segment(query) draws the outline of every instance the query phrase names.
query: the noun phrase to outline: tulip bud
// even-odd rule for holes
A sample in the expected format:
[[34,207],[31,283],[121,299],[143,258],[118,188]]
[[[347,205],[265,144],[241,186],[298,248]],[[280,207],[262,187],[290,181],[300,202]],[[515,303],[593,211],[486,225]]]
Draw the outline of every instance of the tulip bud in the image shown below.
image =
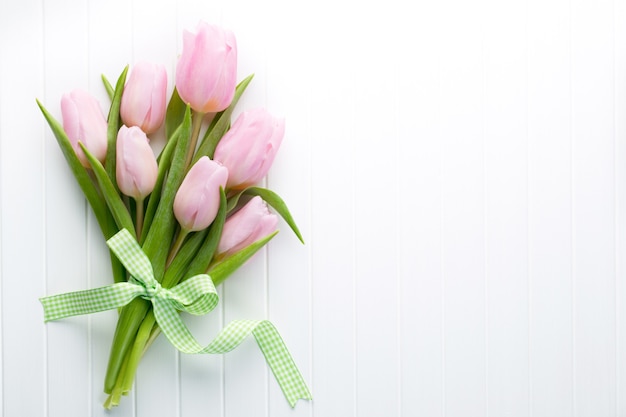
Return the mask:
[[244,206],[234,214],[228,218],[224,225],[218,246],[217,253],[220,257],[233,254],[255,242],[269,235],[275,231],[278,223],[278,217],[269,211],[267,205],[259,196],[255,196]]
[[132,127],[122,126],[118,133],[116,148],[116,177],[119,188],[121,192],[138,200],[142,200],[151,193],[157,180],[158,168],[155,156],[149,144],[146,134],[138,127]]
[[190,105],[193,110],[201,113],[218,112],[223,110],[229,106],[233,98],[236,86],[237,66],[237,46],[233,32],[200,21],[196,35],[185,30],[183,38],[183,50],[176,71],[176,88],[182,100]]
[[228,169],[204,156],[194,164],[185,177],[176,194],[173,207],[174,213],[183,230],[188,231],[198,231],[204,229],[210,225],[216,217],[220,203],[220,187],[224,188],[228,177]]
[[86,92],[81,90],[75,90],[70,93],[62,96],[61,107],[63,123],[63,127],[74,150],[82,165],[87,168],[90,168],[89,161],[79,145],[79,141],[100,161],[104,163],[107,151],[107,122],[103,113],[97,100]]
[[237,119],[228,132],[222,138],[215,149],[214,158],[228,168],[229,174],[227,187],[231,189],[242,189],[257,183],[266,175],[270,168],[284,136],[284,120],[275,118],[262,108],[242,113]]
[[145,62],[141,62],[136,64],[132,70],[122,96],[120,111],[121,118],[125,125],[129,126],[139,126],[147,135],[157,131],[163,122],[165,116],[166,104],[167,74],[164,66]]

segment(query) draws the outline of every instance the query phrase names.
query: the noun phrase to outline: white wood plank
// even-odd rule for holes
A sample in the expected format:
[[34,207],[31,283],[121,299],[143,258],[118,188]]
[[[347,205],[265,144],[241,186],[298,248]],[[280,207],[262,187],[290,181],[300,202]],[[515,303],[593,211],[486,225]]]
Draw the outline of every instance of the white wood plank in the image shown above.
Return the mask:
[[[313,407],[315,416],[341,415],[356,416],[356,367],[355,358],[356,340],[354,331],[355,319],[354,287],[356,280],[354,237],[355,224],[354,217],[355,192],[353,186],[356,142],[354,128],[357,119],[354,109],[354,96],[357,87],[352,77],[357,68],[346,55],[352,48],[355,34],[351,31],[343,32],[345,20],[351,13],[350,5],[326,0],[311,11],[311,20],[326,29],[318,33],[317,39],[310,47],[311,59],[307,61],[315,77],[302,81],[310,84],[311,100],[310,112],[311,162],[311,234],[307,241],[311,248],[312,344],[313,363],[312,380]],[[332,7],[335,13],[325,12]]]
[[[120,75],[126,66],[133,63],[133,37],[132,22],[133,14],[127,11],[128,2],[123,0],[115,0],[105,3],[90,0],[88,8],[89,13],[88,32],[82,34],[88,41],[88,74],[86,74],[91,93],[95,95],[102,103],[111,103],[101,81],[101,75],[105,76],[114,88]],[[154,32],[155,37],[160,36]]]
[[[0,6],[0,104],[1,113],[0,135],[2,139],[0,159],[0,206],[2,238],[1,302],[2,334],[2,413],[8,416],[25,414],[42,415],[46,413],[47,400],[46,369],[47,364],[46,339],[42,312],[38,297],[45,295],[45,275],[46,271],[44,217],[44,168],[43,137],[44,123],[33,99],[43,95],[42,71],[43,56],[42,3],[28,1],[19,4],[3,2]],[[18,66],[15,57],[20,57]]]
[[[1,25],[0,27],[0,91],[4,90],[6,68],[1,63],[6,59],[4,54],[6,41],[8,43],[8,32],[5,30],[10,26],[5,24],[5,19],[0,18]],[[3,299],[3,276],[5,276],[7,271],[2,264],[4,255],[3,246],[4,242],[3,225],[4,219],[0,211],[0,299]],[[3,109],[7,104],[5,100],[0,99],[0,161],[2,156],[4,130],[2,126],[7,122],[4,114]],[[3,333],[4,313],[2,308],[0,308],[0,366],[4,358],[3,349],[3,341],[4,335]],[[0,208],[4,207],[3,179],[5,174],[0,168]],[[9,4],[4,1],[0,1],[0,16],[7,16],[11,10]],[[0,403],[3,403],[4,393],[4,374],[0,378]]]
[[572,288],[571,183],[571,113],[569,27],[568,2],[562,1],[546,2],[534,1],[528,5],[528,80],[529,234],[530,328],[531,395],[532,416],[573,415],[573,404]]
[[135,386],[134,385],[136,413],[138,417],[158,415],[178,415],[180,406],[178,400],[179,390],[178,383],[179,370],[177,351],[162,333],[145,354],[142,359],[137,372]]
[[527,150],[527,93],[526,6],[524,2],[507,2],[487,1],[486,5],[487,17],[484,28],[484,111],[489,118],[484,119],[485,161],[485,259],[487,326],[487,403],[489,415],[528,416],[530,408],[529,391],[528,251]]
[[357,415],[364,416],[395,415],[399,409],[398,292],[397,252],[398,248],[397,179],[397,162],[398,142],[396,120],[397,91],[399,84],[396,73],[389,73],[389,68],[395,68],[394,27],[382,32],[371,30],[371,22],[389,22],[403,10],[398,3],[392,2],[384,10],[372,4],[363,5],[360,11],[361,17],[354,25],[355,36],[349,55],[355,67],[354,79],[355,87],[353,110],[357,116],[354,127],[354,210],[355,292],[356,382],[357,386],[356,399]]
[[[223,4],[219,2],[209,2],[201,0],[177,0],[176,5],[177,33],[181,34],[184,29],[194,32],[197,25],[201,20],[205,21],[211,24],[224,25],[223,14]],[[179,54],[182,50],[182,36],[178,38]]]
[[614,16],[614,34],[615,84],[614,88],[615,98],[614,118],[615,122],[615,192],[616,204],[615,208],[616,222],[616,348],[616,415],[626,413],[626,358],[623,352],[626,345],[626,246],[626,218],[624,214],[626,202],[626,118],[622,117],[626,112],[626,77],[619,76],[626,68],[626,45],[624,41],[626,35],[624,26],[618,23],[626,18],[626,2],[616,2]]
[[400,407],[401,415],[444,416],[444,398],[442,248],[442,142],[440,113],[445,110],[439,94],[440,83],[439,66],[440,48],[432,39],[441,35],[440,21],[444,13],[436,3],[424,1],[414,13],[403,13],[396,23],[400,29],[399,38],[397,71],[400,88],[398,95],[398,193],[397,197],[399,236],[398,259],[400,299],[400,326],[401,376]]
[[577,416],[615,415],[615,339],[615,206],[614,183],[615,179],[614,150],[614,86],[613,21],[613,1],[599,2],[576,1],[572,3],[571,73],[572,77],[572,114],[573,250],[574,374],[575,412]]
[[[49,295],[87,289],[88,246],[85,228],[87,212],[87,205],[80,188],[76,183],[51,131],[46,128],[45,141],[46,160],[45,169],[45,224],[47,271],[47,290]],[[88,92],[87,69],[87,57],[88,44],[86,36],[76,36],[76,33],[87,33],[87,6],[75,7],[69,1],[62,5],[44,5],[45,69],[45,105],[61,122],[60,101],[62,95],[79,88]],[[90,407],[89,383],[92,377],[89,372],[88,317],[84,316],[47,324],[48,380],[48,412],[50,416],[87,413]],[[68,262],[67,254],[72,253],[72,262]],[[55,383],[60,380],[66,382],[62,384]]]
[[[188,355],[180,354],[180,416],[192,415],[222,416],[224,412],[224,355]],[[200,317],[185,315],[185,322],[200,344],[206,346],[219,332],[223,327],[223,300],[210,315]],[[221,287],[218,287],[218,292],[221,296]]]
[[442,189],[443,197],[443,260],[444,302],[445,414],[451,416],[483,416],[487,408],[486,339],[484,203],[484,125],[487,116],[484,112],[484,66],[482,52],[483,36],[476,28],[482,25],[483,3],[447,2],[441,6],[446,11],[440,44],[442,122],[441,126],[444,156]]
[[[150,2],[146,0],[138,0],[132,2],[131,14],[132,26],[132,51],[133,64],[142,61],[154,62],[165,65],[168,72],[172,71],[178,56],[176,52],[179,39],[182,40],[182,34],[173,18],[176,14],[178,7],[176,0],[162,0]],[[187,15],[191,14],[187,11],[183,11]]]

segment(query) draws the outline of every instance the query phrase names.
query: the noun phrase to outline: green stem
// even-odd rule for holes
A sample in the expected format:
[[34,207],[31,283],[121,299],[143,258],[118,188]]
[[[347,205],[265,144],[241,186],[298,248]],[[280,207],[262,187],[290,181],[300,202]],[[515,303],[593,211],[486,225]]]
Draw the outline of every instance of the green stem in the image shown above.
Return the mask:
[[113,407],[119,405],[120,400],[122,395],[125,393],[120,389],[122,380],[123,377],[126,373],[128,362],[128,358],[125,358],[117,378],[116,384],[114,388],[106,400],[103,405],[108,411]]
[[136,220],[135,224],[136,230],[136,234],[139,238],[140,237],[142,233],[143,224],[144,220],[144,197],[140,197],[135,199],[136,203]]
[[185,171],[188,170],[194,154],[195,152],[197,142],[200,132],[202,124],[203,119],[205,115],[204,113],[196,112],[194,111],[193,115],[192,126],[192,132],[189,145],[187,152],[185,163]]
[[105,392],[110,395],[113,389],[116,385],[124,362],[134,342],[138,329],[150,308],[150,302],[140,298],[136,298],[122,308],[115,332],[105,379]]
[[144,348],[144,355],[147,350],[152,344],[154,342],[161,332],[161,330],[158,324],[155,324],[152,330],[149,338]]
[[152,309],[146,316],[141,325],[137,334],[135,341],[128,357],[128,364],[125,370],[121,374],[122,377],[118,379],[118,383],[121,382],[119,388],[123,394],[131,391],[137,368],[150,340],[152,329],[156,321]]
[[185,239],[190,232],[189,230],[181,229],[173,246],[168,256],[166,263],[166,269],[167,269],[182,246],[183,243]]
[[[143,229],[148,231],[142,245],[142,249],[152,263],[155,279],[160,282],[163,278],[167,258],[170,251],[171,241],[170,237],[174,235],[176,223],[173,213],[172,206],[176,191],[183,179],[185,172],[184,162],[189,151],[189,144],[191,137],[193,121],[191,115],[191,111],[187,105],[183,122],[178,129],[178,136],[162,194],[158,200],[158,208],[144,222],[149,220],[151,225],[144,224]],[[123,362],[130,353],[135,342],[138,330],[150,308],[150,302],[140,298],[136,298],[122,308],[113,339],[105,380],[105,393],[111,394],[118,381]],[[197,131],[201,129],[201,120],[197,120]],[[135,231],[135,227],[133,223],[130,230]],[[156,201],[153,195],[149,201]]]

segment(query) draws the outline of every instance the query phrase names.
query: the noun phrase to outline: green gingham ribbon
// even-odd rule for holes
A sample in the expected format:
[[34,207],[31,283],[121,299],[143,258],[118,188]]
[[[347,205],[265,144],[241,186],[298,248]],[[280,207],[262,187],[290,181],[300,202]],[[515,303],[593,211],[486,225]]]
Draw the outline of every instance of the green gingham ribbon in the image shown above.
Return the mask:
[[227,325],[208,346],[203,347],[197,342],[181,319],[179,311],[184,311],[196,315],[206,314],[215,308],[219,299],[213,283],[209,276],[205,274],[196,275],[169,289],[163,288],[154,278],[151,263],[131,234],[124,228],[106,242],[132,276],[130,281],[99,288],[62,294],[41,298],[46,322],[71,316],[88,314],[121,307],[127,304],[136,297],[141,297],[151,301],[157,323],[170,342],[180,351],[191,354],[221,354],[234,350],[248,335],[253,334],[289,404],[294,407],[298,399],[312,399],[309,390],[276,328],[268,320],[236,320]]

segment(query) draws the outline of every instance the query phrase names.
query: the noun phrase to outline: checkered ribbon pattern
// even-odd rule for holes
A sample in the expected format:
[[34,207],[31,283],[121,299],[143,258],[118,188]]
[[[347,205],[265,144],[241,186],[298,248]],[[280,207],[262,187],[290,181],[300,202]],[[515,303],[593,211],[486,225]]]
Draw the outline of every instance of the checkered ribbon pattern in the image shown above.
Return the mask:
[[194,276],[169,289],[162,288],[153,275],[152,265],[136,241],[127,230],[123,229],[107,241],[110,248],[125,266],[131,276],[129,282],[118,283],[104,287],[44,297],[40,299],[44,309],[44,320],[47,322],[71,316],[88,314],[122,307],[138,296],[151,301],[156,320],[168,340],[181,352],[192,354],[221,354],[234,350],[250,333],[254,336],[289,404],[294,407],[298,399],[312,399],[310,391],[277,330],[268,320],[238,320],[230,323],[205,347],[201,346],[192,335],[181,319],[179,311],[184,311],[196,315],[206,314],[215,308],[219,300],[214,284],[208,275],[202,274]]

